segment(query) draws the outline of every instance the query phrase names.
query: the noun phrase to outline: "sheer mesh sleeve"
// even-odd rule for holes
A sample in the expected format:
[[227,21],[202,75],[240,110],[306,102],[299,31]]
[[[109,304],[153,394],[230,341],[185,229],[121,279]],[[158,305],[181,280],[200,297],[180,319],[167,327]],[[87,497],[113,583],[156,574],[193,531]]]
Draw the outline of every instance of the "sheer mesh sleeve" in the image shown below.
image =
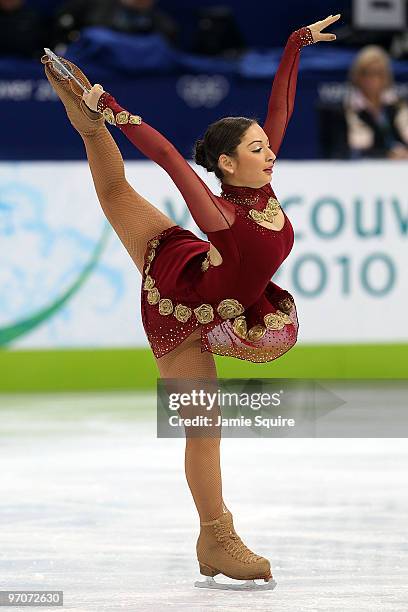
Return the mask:
[[269,101],[267,117],[263,128],[269,139],[272,150],[277,155],[284,137],[289,121],[293,112],[296,90],[299,63],[300,59],[300,50],[302,47],[313,43],[313,39],[312,34],[309,28],[305,27],[292,33],[287,42],[282,58],[275,76]]
[[143,154],[161,166],[169,175],[181,193],[195,222],[204,233],[213,232],[230,228],[235,219],[234,207],[231,203],[222,201],[216,196],[212,192],[178,151],[165,137],[137,116],[131,115],[121,107],[111,95],[105,92],[101,97],[98,106],[98,110],[102,111],[105,117],[111,124],[115,124]]

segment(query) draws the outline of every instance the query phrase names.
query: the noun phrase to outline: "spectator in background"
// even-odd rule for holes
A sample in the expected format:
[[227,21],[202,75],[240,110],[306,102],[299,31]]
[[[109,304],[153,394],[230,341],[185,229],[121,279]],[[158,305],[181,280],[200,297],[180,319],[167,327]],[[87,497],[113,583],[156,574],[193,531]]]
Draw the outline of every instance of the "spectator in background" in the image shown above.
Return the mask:
[[26,7],[24,0],[0,0],[0,55],[4,56],[7,55],[21,57],[36,57],[42,55],[43,35],[43,26],[42,21],[38,13],[30,8]]
[[84,27],[98,25],[129,34],[139,34],[161,33],[171,44],[176,44],[178,37],[178,26],[171,17],[156,7],[156,0],[70,0],[63,5],[57,14],[56,38],[58,42],[70,42],[78,38],[80,30]]
[[196,30],[193,36],[193,44],[192,49],[193,53],[210,56],[221,56],[233,58],[243,52],[246,47],[243,37],[239,29],[232,11],[230,7],[226,6],[213,6],[211,7],[204,7],[197,10],[197,17]]
[[155,0],[118,0],[111,14],[111,18],[110,27],[115,30],[128,33],[139,34],[160,33],[171,43],[176,44],[178,35],[178,28],[174,20],[167,14],[157,8]]
[[105,21],[108,9],[111,4],[112,0],[66,0],[58,9],[55,16],[54,39],[54,45],[65,44],[75,41],[79,36],[81,30],[85,27],[95,25],[100,25]]
[[349,79],[350,83],[349,92],[340,106],[320,107],[320,135],[323,155],[327,158],[375,158],[408,159],[408,106],[406,102],[398,98],[395,88],[389,55],[380,47],[371,45],[362,49],[357,55],[351,67]]

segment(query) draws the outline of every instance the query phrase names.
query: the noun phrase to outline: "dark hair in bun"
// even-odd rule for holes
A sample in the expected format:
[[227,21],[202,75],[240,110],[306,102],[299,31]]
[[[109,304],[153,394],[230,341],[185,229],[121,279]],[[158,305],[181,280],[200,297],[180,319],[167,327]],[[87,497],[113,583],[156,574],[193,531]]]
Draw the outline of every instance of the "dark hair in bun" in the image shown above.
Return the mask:
[[236,153],[236,149],[240,143],[244,134],[251,125],[257,122],[256,119],[252,119],[244,117],[226,117],[211,124],[207,129],[203,138],[196,141],[194,148],[194,159],[197,164],[204,167],[210,172],[214,172],[217,177],[222,181],[224,175],[218,165],[218,160],[221,154],[225,154],[233,157]]
[[209,166],[205,148],[204,141],[205,140],[200,139],[196,141],[195,146],[194,157],[197,164],[202,166],[209,170]]

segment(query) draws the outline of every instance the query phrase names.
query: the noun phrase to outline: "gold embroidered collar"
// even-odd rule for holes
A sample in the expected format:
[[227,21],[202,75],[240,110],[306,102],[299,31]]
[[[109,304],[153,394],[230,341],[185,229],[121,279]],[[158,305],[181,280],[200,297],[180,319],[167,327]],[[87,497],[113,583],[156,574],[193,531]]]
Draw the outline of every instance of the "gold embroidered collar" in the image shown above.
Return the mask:
[[273,222],[275,217],[279,212],[281,208],[279,201],[275,197],[270,196],[271,190],[270,185],[258,189],[247,187],[240,187],[224,184],[222,184],[222,190],[221,197],[238,205],[246,207],[250,206],[254,207],[269,195],[266,205],[263,209],[259,210],[252,208],[248,211],[248,216],[258,223],[265,221]]

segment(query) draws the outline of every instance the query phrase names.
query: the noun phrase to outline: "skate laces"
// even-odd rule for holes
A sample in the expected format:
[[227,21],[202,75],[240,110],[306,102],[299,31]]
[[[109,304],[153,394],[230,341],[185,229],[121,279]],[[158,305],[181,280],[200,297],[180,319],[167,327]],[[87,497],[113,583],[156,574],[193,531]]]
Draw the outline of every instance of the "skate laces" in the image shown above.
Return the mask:
[[232,524],[220,523],[214,525],[216,536],[218,541],[223,544],[224,549],[236,559],[245,563],[251,563],[262,559],[262,557],[252,552],[242,541],[233,529],[231,525]]

